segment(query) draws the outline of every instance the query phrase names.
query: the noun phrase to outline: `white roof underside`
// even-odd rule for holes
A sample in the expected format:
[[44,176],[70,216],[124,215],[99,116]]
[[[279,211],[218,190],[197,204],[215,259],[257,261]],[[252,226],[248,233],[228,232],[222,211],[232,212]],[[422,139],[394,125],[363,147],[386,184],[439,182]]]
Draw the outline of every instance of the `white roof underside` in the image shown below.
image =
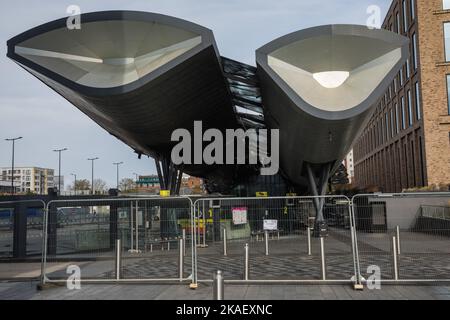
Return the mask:
[[83,23],[81,30],[70,30],[63,28],[45,33],[25,41],[15,47],[16,54],[20,55],[70,80],[82,85],[99,88],[108,88],[122,86],[136,81],[176,58],[200,44],[202,40],[201,36],[192,32],[154,22],[128,21],[119,20],[115,21],[103,21]]
[[[322,110],[331,111],[341,111],[353,108],[365,101],[400,60],[402,53],[401,49],[383,41],[356,36],[329,35],[298,41],[272,52],[268,57],[268,64],[303,100],[312,106]],[[344,73],[348,73],[348,77],[342,78]],[[334,87],[333,82],[339,85]],[[331,77],[342,77],[335,79]],[[329,78],[324,80],[324,76]]]

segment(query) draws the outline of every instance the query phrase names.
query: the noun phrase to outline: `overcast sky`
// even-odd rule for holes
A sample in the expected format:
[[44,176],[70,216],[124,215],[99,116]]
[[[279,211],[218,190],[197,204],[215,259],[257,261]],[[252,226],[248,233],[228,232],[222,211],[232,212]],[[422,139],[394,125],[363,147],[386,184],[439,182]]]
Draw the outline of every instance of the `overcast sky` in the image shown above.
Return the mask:
[[297,30],[318,25],[338,23],[365,24],[368,17],[366,12],[369,5],[378,5],[381,9],[383,19],[392,0],[129,0],[125,1],[111,0],[98,1],[88,0],[43,0],[39,1],[19,0],[2,1],[0,28],[0,167],[11,165],[11,144],[3,140],[9,137],[24,136],[16,145],[16,166],[58,167],[57,155],[52,149],[66,147],[70,150],[63,154],[62,171],[67,186],[73,181],[69,173],[76,173],[79,179],[90,178],[90,163],[86,159],[90,157],[100,157],[96,164],[96,177],[104,179],[111,187],[115,187],[115,168],[112,163],[121,161],[125,163],[121,168],[121,177],[133,177],[133,171],[142,174],[152,174],[156,172],[153,160],[143,157],[140,161],[130,148],[110,135],[70,104],[6,57],[6,41],[19,33],[46,22],[67,16],[66,8],[73,4],[80,6],[83,13],[96,11],[126,9],[162,13],[195,22],[213,30],[221,55],[250,64],[254,65],[254,53],[257,48],[278,37]]

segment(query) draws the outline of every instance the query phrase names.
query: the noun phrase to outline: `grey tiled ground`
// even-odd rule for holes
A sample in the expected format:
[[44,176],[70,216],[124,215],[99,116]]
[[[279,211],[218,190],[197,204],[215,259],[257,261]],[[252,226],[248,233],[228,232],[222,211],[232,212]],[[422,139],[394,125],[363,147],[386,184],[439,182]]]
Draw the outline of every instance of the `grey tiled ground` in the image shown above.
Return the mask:
[[[304,285],[225,285],[225,298],[232,300],[450,300],[450,286],[383,286],[381,290],[374,290],[354,291],[349,285],[326,285],[320,286]],[[203,284],[196,290],[191,290],[185,285],[150,285],[146,284],[132,285],[125,284],[117,285],[106,285],[102,284],[90,285],[82,285],[81,290],[68,290],[64,287],[57,287],[40,291],[36,291],[36,282],[18,282],[14,283],[0,283],[0,300],[55,300],[126,300],[130,299],[135,300],[210,300],[212,296],[212,289],[210,285]]]

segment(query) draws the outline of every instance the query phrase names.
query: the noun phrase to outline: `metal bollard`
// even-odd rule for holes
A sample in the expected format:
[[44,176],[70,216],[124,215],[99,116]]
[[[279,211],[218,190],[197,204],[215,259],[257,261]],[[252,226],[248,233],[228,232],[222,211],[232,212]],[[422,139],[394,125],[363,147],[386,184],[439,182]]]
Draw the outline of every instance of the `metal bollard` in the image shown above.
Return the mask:
[[269,256],[269,233],[266,229],[265,234],[265,255],[268,256]]
[[179,239],[179,278],[180,282],[183,281],[184,277],[184,248],[183,250],[184,245],[184,241],[183,239]]
[[311,230],[309,226],[307,228],[307,240],[308,252],[308,256],[311,256],[312,255],[311,240]]
[[131,202],[130,205],[130,244],[131,248],[130,251],[133,252],[134,250],[134,217],[133,206],[133,202]]
[[213,300],[224,300],[224,281],[222,273],[223,272],[219,270],[214,274],[213,289]]
[[324,243],[324,239],[322,236],[320,239],[321,257],[321,266],[322,276],[322,280],[326,280],[326,261],[325,252]]
[[183,248],[183,256],[186,256],[186,229],[183,229],[182,232]]
[[167,242],[167,251],[170,251],[170,239],[168,239]]
[[401,255],[400,240],[400,228],[398,225],[396,228],[396,235],[397,245],[397,249],[398,255]]
[[138,217],[139,213],[138,201],[136,201],[135,206],[136,217],[135,218],[136,227],[135,233],[136,239],[135,241],[136,253],[139,253],[139,221]]
[[245,256],[244,269],[245,267],[244,274],[244,280],[247,281],[249,280],[249,245],[250,244],[246,243],[244,249],[245,247]]
[[121,274],[121,254],[122,250],[121,245],[121,241],[122,240],[118,239],[116,241],[116,259],[115,263],[116,267],[116,280],[120,280]]
[[397,250],[397,240],[395,236],[393,238],[392,249],[393,247],[393,252],[394,276],[394,280],[396,280],[397,281],[399,279],[398,270]]
[[227,256],[227,233],[226,229],[223,229],[223,252],[224,256]]

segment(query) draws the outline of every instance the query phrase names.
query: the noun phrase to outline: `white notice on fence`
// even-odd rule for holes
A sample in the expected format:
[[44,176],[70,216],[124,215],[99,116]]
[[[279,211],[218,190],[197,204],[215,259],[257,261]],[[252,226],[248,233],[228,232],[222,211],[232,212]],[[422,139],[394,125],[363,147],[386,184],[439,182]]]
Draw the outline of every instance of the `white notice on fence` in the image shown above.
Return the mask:
[[265,231],[276,231],[278,228],[278,220],[271,220],[265,219],[263,225]]
[[239,208],[234,208],[232,209],[233,223],[234,225],[238,225],[247,224],[247,208],[245,207],[241,207]]

